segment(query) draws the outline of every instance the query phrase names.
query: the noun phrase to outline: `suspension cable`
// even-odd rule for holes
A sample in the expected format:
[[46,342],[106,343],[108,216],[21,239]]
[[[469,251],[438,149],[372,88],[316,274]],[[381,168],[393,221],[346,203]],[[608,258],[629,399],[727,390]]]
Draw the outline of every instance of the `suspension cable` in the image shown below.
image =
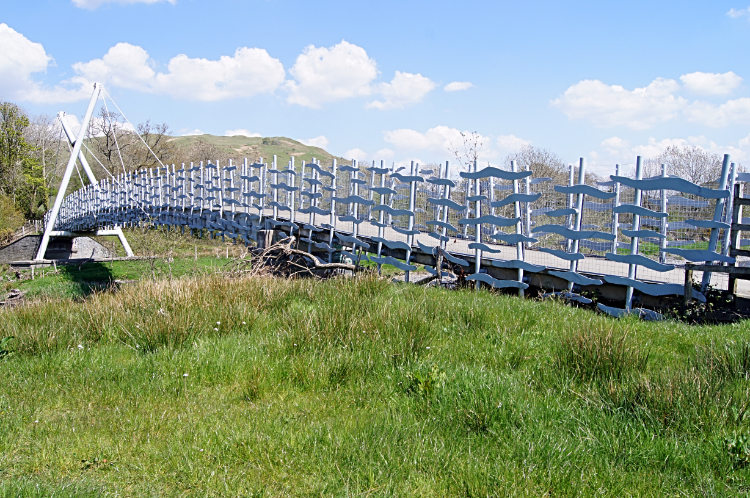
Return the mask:
[[124,164],[119,146],[117,139],[117,135],[116,130],[112,124],[112,119],[109,113],[108,108],[106,102],[106,94],[102,99],[105,107],[105,111],[108,119],[113,130],[113,135],[116,147],[121,164],[124,174],[127,174]]
[[[140,135],[136,131],[136,134],[144,145],[146,146],[149,151],[159,163],[162,167],[167,168],[153,151],[150,146],[146,143]],[[123,117],[132,127],[133,125],[127,118],[112,97],[108,94],[107,90],[103,86],[103,90],[107,97],[109,97],[112,102]]]

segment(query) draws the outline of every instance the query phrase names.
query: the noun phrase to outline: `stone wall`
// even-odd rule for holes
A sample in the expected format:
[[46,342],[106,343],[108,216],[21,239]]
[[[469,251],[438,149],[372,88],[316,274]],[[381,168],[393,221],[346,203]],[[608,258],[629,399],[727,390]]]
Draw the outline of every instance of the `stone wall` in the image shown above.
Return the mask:
[[[50,241],[44,259],[84,259],[89,258],[102,259],[115,257],[107,248],[88,237],[78,237],[74,238],[54,238]],[[8,264],[15,261],[26,261],[34,259],[42,238],[42,235],[27,235],[0,249],[0,264]]]

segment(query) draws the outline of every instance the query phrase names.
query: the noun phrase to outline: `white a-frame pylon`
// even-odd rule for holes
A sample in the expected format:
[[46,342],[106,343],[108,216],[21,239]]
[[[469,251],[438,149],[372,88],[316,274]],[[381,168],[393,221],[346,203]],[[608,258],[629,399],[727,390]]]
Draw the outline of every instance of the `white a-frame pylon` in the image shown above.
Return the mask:
[[[43,260],[51,237],[72,237],[78,235],[78,233],[63,231],[56,231],[55,226],[70,180],[76,161],[80,161],[91,183],[99,190],[98,183],[81,150],[83,145],[96,104],[101,93],[102,87],[100,83],[94,83],[94,89],[87,109],[83,119],[78,138],[70,129],[64,119],[64,113],[60,113],[60,120],[68,140],[73,147],[56,199],[45,226],[44,234],[36,255],[35,261]],[[94,235],[117,235],[129,258],[134,255],[120,227],[116,226],[113,230],[95,230]]]

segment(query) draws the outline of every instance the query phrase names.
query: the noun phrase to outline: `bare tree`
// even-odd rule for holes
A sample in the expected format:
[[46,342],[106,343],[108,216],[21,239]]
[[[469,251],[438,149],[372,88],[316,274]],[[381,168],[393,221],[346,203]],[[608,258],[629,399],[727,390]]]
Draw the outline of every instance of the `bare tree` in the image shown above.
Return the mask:
[[534,177],[551,177],[556,184],[566,184],[568,177],[568,168],[562,158],[548,149],[526,145],[519,151],[508,155],[505,159],[505,164],[509,169],[511,160],[515,160],[518,165],[520,171],[530,170],[534,172]]
[[722,158],[719,154],[712,154],[697,146],[669,146],[662,153],[655,157],[647,159],[644,163],[645,168],[644,177],[661,176],[662,172],[661,164],[666,164],[667,174],[680,177],[699,185],[716,181],[721,176]]
[[169,127],[166,123],[158,124],[152,124],[150,120],[137,125],[137,132],[142,141],[139,140],[133,149],[130,157],[133,169],[150,168],[158,166],[161,164],[167,164],[176,160],[178,150],[169,133]]
[[53,116],[41,114],[30,117],[30,125],[25,131],[26,141],[33,146],[32,156],[40,163],[43,177],[47,186],[51,187],[56,183],[58,176],[57,168],[69,158],[68,148],[65,144],[61,126]]
[[217,146],[202,139],[196,139],[189,147],[187,153],[188,160],[196,163],[203,161],[205,165],[210,162],[212,163],[218,160],[222,161],[227,159],[228,155],[222,151]]
[[479,159],[479,149],[482,147],[481,136],[477,131],[466,134],[467,133],[459,132],[463,140],[462,149],[461,151],[458,145],[454,145],[452,141],[449,144],[448,149],[454,156],[461,167],[461,170],[470,171],[472,166]]
[[[128,171],[133,169],[130,153],[131,149],[137,146],[138,138],[126,125],[120,114],[107,111],[103,106],[97,117],[90,122],[89,129],[89,146],[98,159],[111,174],[116,174],[124,169]],[[110,176],[103,171],[97,171],[97,164],[90,164],[96,173],[97,177]]]

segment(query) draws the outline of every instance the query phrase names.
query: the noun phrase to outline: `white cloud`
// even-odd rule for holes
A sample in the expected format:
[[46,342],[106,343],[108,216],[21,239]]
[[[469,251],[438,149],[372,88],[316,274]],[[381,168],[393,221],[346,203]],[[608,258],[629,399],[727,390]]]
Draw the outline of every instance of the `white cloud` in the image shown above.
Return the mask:
[[[629,167],[635,164],[636,155],[645,158],[656,157],[668,147],[673,146],[679,147],[690,146],[697,146],[711,153],[722,155],[730,154],[733,162],[740,162],[750,160],[750,135],[733,143],[721,145],[703,135],[684,138],[668,138],[658,139],[650,136],[645,143],[633,144],[629,141],[616,136],[609,138],[601,142],[601,149],[589,153],[591,170],[600,174],[609,175],[614,174],[615,164]],[[621,173],[629,170],[621,168]]]
[[474,85],[468,81],[464,82],[459,82],[455,81],[457,82],[452,82],[448,84],[444,87],[444,91],[449,92],[459,91],[466,90],[470,88],[474,87]]
[[530,140],[527,140],[517,137],[514,135],[502,135],[497,137],[496,141],[499,148],[501,152],[506,154],[515,152],[523,148],[523,147],[531,144]]
[[298,141],[306,145],[314,147],[318,147],[322,149],[326,149],[329,144],[329,140],[326,136],[322,135],[317,137],[309,139],[299,139]]
[[384,97],[384,101],[376,100],[367,104],[367,108],[375,108],[383,110],[394,108],[402,108],[407,105],[421,102],[426,95],[435,88],[436,84],[430,79],[419,74],[414,74],[397,71],[391,83],[382,83],[376,86],[375,91]]
[[233,130],[226,130],[225,132],[225,136],[235,136],[256,137],[261,137],[260,133],[250,132],[245,129],[237,129]]
[[363,161],[368,158],[368,154],[360,148],[354,148],[356,149],[351,149],[345,152],[342,156],[348,159],[354,159],[358,161]]
[[741,99],[730,100],[725,103],[718,106],[707,102],[697,101],[688,106],[685,112],[688,121],[701,123],[711,127],[721,127],[733,124],[743,124],[750,123],[750,98],[739,98]]
[[102,58],[73,65],[74,70],[86,81],[98,81],[115,86],[154,93],[166,94],[178,99],[213,101],[272,92],[284,82],[285,72],[280,61],[271,57],[264,49],[242,47],[237,49],[233,57],[223,55],[217,60],[191,58],[183,54],[175,56],[168,64],[166,73],[156,73],[146,51],[140,47],[125,43],[119,43],[110,49]]
[[384,149],[379,150],[374,154],[374,158],[379,159],[389,159],[393,157],[394,155],[394,151],[388,148],[384,148]]
[[749,8],[736,10],[737,9],[732,8],[728,11],[726,15],[733,18],[737,18],[741,17],[746,16],[750,18],[750,7],[747,7]]
[[183,133],[182,136],[189,136],[204,135],[205,133],[199,129],[194,129],[194,130]]
[[376,62],[368,56],[364,49],[343,40],[338,44],[330,48],[309,46],[298,56],[294,65],[289,71],[295,81],[287,81],[287,87],[289,91],[288,102],[312,108],[319,108],[325,103],[358,96],[369,95],[371,91],[370,83],[377,77],[378,73]]
[[101,59],[95,59],[85,63],[81,62],[73,64],[73,68],[79,76],[90,82],[96,81],[105,84],[124,88],[145,91],[153,91],[156,73],[152,67],[154,63],[149,59],[149,55],[143,48],[126,43],[119,43],[109,49]]
[[[449,149],[458,149],[460,155],[464,153],[464,139],[461,135],[461,131],[455,128],[450,128],[446,126],[437,126],[423,133],[410,129],[398,129],[384,132],[384,140],[394,145],[396,149],[409,152],[420,151],[431,153],[434,159],[441,160],[454,157]],[[492,148],[493,138],[479,135],[479,160],[484,160],[496,158],[500,152]],[[469,132],[463,132],[468,137]]]
[[680,78],[686,88],[691,91],[696,93],[710,95],[725,95],[730,93],[741,85],[743,78],[731,71],[724,73],[712,73],[696,72],[683,75]]
[[618,150],[629,147],[630,143],[628,140],[615,136],[609,138],[602,141],[600,145],[605,148]]
[[77,101],[91,95],[93,87],[81,85],[79,80],[74,86],[79,88],[71,88],[66,85],[47,88],[33,79],[32,74],[46,71],[49,65],[54,63],[52,57],[48,55],[42,45],[31,41],[4,23],[0,23],[0,80],[0,95],[9,100],[30,101],[35,103],[68,102]]
[[568,88],[561,97],[552,101],[551,105],[558,108],[571,119],[586,119],[598,126],[608,127],[623,125],[640,130],[649,128],[657,123],[673,119],[688,103],[683,97],[676,97],[672,94],[680,89],[679,84],[674,80],[661,78],[657,78],[647,86],[630,91],[618,85],[608,85],[598,80],[584,80]]
[[152,4],[164,1],[174,5],[177,0],[72,0],[72,3],[77,7],[92,10],[109,3],[128,4],[134,4],[139,3]]

